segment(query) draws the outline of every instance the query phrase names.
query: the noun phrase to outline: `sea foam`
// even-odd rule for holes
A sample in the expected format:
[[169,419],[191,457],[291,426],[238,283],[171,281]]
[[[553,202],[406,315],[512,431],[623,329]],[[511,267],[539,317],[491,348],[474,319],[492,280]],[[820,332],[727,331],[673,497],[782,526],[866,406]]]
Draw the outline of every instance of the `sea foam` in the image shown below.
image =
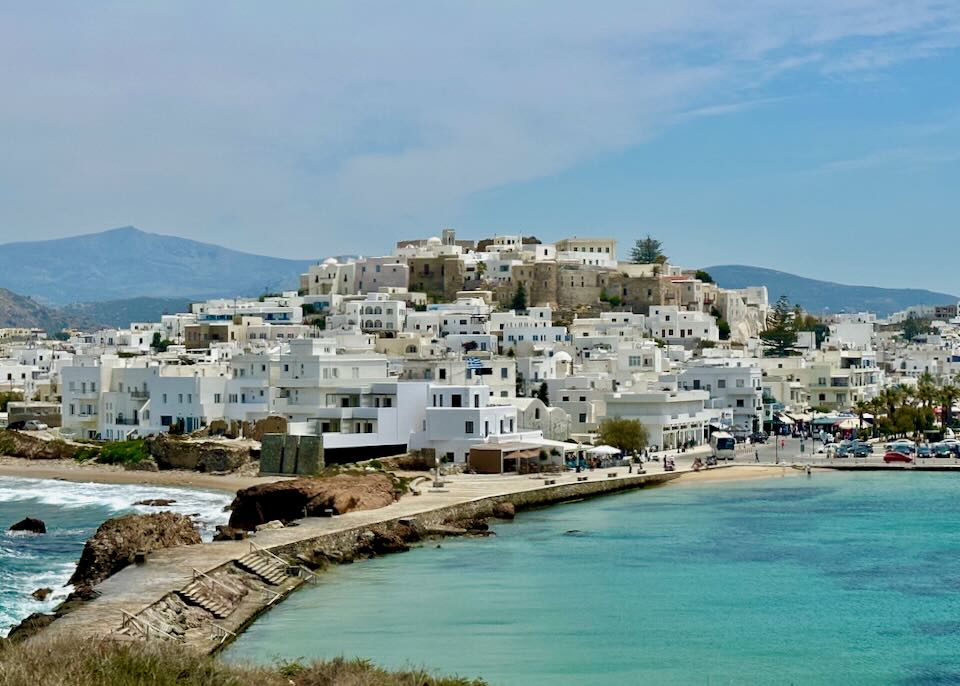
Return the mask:
[[[167,510],[193,516],[204,540],[210,541],[217,525],[225,523],[229,517],[224,508],[232,501],[230,494],[164,486],[100,484],[26,478],[0,477],[0,636],[5,635],[11,627],[33,612],[49,612],[73,590],[66,582],[72,574],[84,543],[106,519],[128,513],[147,513]],[[47,535],[5,531],[6,527],[25,516],[38,517],[47,523]],[[166,499],[176,501],[166,507],[134,506],[135,502],[147,499]],[[37,601],[29,595],[37,589],[46,587],[53,591],[45,601]]]

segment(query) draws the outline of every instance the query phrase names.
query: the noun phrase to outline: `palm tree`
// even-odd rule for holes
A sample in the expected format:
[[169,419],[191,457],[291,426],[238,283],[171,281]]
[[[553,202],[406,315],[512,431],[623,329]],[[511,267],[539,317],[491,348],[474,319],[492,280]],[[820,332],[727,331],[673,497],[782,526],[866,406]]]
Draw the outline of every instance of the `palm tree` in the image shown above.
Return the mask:
[[925,372],[919,377],[914,396],[923,406],[929,408],[937,398],[938,392],[936,381],[930,372]]
[[941,425],[944,430],[950,427],[952,420],[952,412],[954,401],[960,397],[960,387],[955,383],[948,382],[942,385],[939,390],[938,401],[941,407]]

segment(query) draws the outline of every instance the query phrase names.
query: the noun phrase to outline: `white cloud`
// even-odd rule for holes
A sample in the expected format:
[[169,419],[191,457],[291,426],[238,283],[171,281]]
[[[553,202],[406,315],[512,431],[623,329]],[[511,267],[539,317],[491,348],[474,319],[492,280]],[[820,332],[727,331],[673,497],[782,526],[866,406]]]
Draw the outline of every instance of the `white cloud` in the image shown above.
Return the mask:
[[132,222],[153,230],[187,233],[256,250],[264,229],[271,233],[271,252],[316,254],[348,248],[376,249],[408,227],[434,228],[474,193],[561,172],[599,155],[637,145],[678,119],[724,114],[770,102],[762,87],[797,69],[829,74],[869,73],[900,61],[933,56],[956,45],[960,11],[956,2],[836,0],[813,1],[679,0],[672,2],[387,3],[217,4],[38,3],[0,8],[0,125],[6,136],[0,184],[0,239],[21,238],[21,231],[67,233]]

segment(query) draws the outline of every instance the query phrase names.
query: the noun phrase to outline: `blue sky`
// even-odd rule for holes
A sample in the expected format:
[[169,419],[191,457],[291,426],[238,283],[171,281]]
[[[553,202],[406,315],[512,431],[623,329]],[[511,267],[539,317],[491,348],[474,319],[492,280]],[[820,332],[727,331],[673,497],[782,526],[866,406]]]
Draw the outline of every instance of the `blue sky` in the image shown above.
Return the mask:
[[132,224],[149,231],[186,236],[253,252],[296,257],[385,252],[397,238],[435,234],[446,225],[472,237],[521,232],[550,240],[573,234],[611,234],[624,245],[647,232],[659,238],[676,262],[686,265],[749,263],[847,283],[925,287],[960,294],[954,274],[960,195],[960,2],[843,0],[775,1],[676,0],[664,2],[509,2],[139,3],[19,3],[0,7],[0,241],[52,238]]

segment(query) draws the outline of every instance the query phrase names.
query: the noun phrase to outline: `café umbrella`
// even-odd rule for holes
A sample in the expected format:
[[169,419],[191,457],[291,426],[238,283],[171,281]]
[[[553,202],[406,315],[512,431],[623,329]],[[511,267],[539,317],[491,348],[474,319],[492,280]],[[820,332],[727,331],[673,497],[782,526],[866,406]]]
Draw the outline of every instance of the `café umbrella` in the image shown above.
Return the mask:
[[619,455],[621,451],[614,447],[607,445],[600,445],[587,450],[588,454],[608,456]]

